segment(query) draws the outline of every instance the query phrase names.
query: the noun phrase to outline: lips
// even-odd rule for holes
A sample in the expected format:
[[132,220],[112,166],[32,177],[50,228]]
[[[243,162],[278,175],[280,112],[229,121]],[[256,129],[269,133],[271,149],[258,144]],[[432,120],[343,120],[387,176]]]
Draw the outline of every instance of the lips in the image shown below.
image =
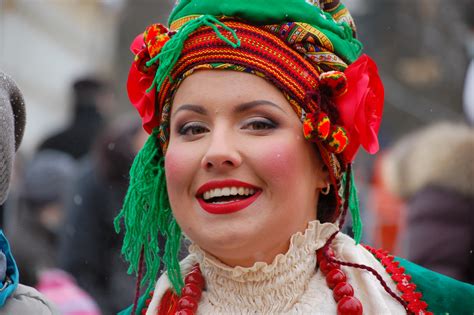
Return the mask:
[[224,180],[220,181],[211,181],[201,186],[196,193],[196,197],[202,209],[211,214],[227,214],[239,211],[244,209],[254,202],[260,195],[262,191],[260,188],[247,183],[236,180]]

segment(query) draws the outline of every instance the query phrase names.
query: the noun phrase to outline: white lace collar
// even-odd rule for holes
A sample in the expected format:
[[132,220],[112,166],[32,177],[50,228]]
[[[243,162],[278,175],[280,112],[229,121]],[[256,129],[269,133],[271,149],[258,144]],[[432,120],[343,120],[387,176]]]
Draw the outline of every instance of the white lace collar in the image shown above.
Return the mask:
[[207,299],[210,305],[233,305],[232,309],[245,313],[249,310],[259,309],[263,306],[271,312],[281,312],[292,306],[304,293],[311,278],[315,274],[316,258],[315,252],[324,245],[328,238],[337,230],[337,226],[331,223],[321,223],[317,221],[310,221],[304,233],[298,232],[290,238],[290,245],[287,253],[277,255],[272,263],[257,262],[250,268],[238,267],[229,267],[194,244],[189,247],[190,253],[200,265],[203,275],[206,280],[206,290],[203,294],[203,298]]

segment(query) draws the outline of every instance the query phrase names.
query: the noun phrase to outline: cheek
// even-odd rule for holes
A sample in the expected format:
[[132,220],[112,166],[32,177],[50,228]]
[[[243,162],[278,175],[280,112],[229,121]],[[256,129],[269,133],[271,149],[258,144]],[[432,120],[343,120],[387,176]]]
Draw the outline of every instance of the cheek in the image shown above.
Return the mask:
[[298,153],[295,149],[295,145],[287,141],[270,141],[259,147],[259,166],[263,173],[274,181],[287,181],[292,175],[296,175],[295,170],[298,166],[294,164],[298,159]]
[[190,178],[192,175],[192,170],[195,169],[195,163],[193,163],[192,154],[186,151],[176,149],[170,146],[166,152],[165,161],[165,167],[166,179],[168,190],[171,195],[176,192],[185,189],[186,184],[185,180]]
[[167,176],[172,177],[173,177],[180,174],[179,173],[183,171],[182,167],[185,163],[185,157],[177,152],[171,149],[168,149],[165,156],[165,169]]

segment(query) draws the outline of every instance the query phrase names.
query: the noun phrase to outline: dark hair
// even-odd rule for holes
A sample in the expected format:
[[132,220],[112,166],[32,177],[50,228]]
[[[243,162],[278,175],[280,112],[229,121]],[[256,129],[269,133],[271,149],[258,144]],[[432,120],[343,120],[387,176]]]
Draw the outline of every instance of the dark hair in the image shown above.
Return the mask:
[[76,108],[83,107],[96,107],[95,99],[98,94],[102,93],[111,89],[111,88],[106,82],[94,77],[85,77],[76,80],[73,84],[72,88],[74,100],[74,104]]
[[320,194],[318,203],[317,212],[317,218],[321,223],[328,222],[333,222],[337,219],[336,216],[336,198],[335,194],[337,189],[331,185],[329,195]]

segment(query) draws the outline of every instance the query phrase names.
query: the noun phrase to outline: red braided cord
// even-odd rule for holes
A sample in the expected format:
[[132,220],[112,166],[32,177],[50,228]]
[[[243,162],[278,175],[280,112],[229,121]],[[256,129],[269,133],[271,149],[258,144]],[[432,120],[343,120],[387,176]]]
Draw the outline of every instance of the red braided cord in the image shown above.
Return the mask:
[[346,216],[349,206],[350,185],[350,178],[352,174],[352,165],[349,163],[347,167],[345,184],[344,191],[344,199],[343,210],[341,216],[341,218],[339,224],[339,230],[342,230],[343,224],[344,226]]
[[335,263],[342,265],[366,270],[372,273],[377,279],[381,284],[387,293],[388,293],[401,304],[406,309],[407,305],[405,301],[389,288],[385,281],[384,281],[382,277],[377,271],[370,267],[365,265],[347,262],[341,261],[325,255],[325,256],[330,262]]
[[142,279],[143,275],[144,252],[144,248],[142,247],[140,254],[139,262],[139,266],[137,278],[136,282],[135,295],[133,304],[133,308],[131,314],[135,314],[138,305],[138,301],[140,292],[140,283]]
[[[406,309],[407,305],[405,301],[394,292],[390,288],[379,273],[371,267],[365,265],[347,262],[341,261],[329,256],[327,251],[323,251],[324,257],[330,262],[342,265],[366,270],[370,272],[375,276],[387,293],[391,295],[395,299]],[[340,220],[339,225],[339,230],[341,230],[345,222],[345,219],[349,205],[350,183],[350,179],[352,171],[352,165],[348,164],[346,175],[346,178],[344,190],[344,200],[343,209]],[[324,247],[328,248],[336,236],[339,232],[338,230],[329,238]]]

